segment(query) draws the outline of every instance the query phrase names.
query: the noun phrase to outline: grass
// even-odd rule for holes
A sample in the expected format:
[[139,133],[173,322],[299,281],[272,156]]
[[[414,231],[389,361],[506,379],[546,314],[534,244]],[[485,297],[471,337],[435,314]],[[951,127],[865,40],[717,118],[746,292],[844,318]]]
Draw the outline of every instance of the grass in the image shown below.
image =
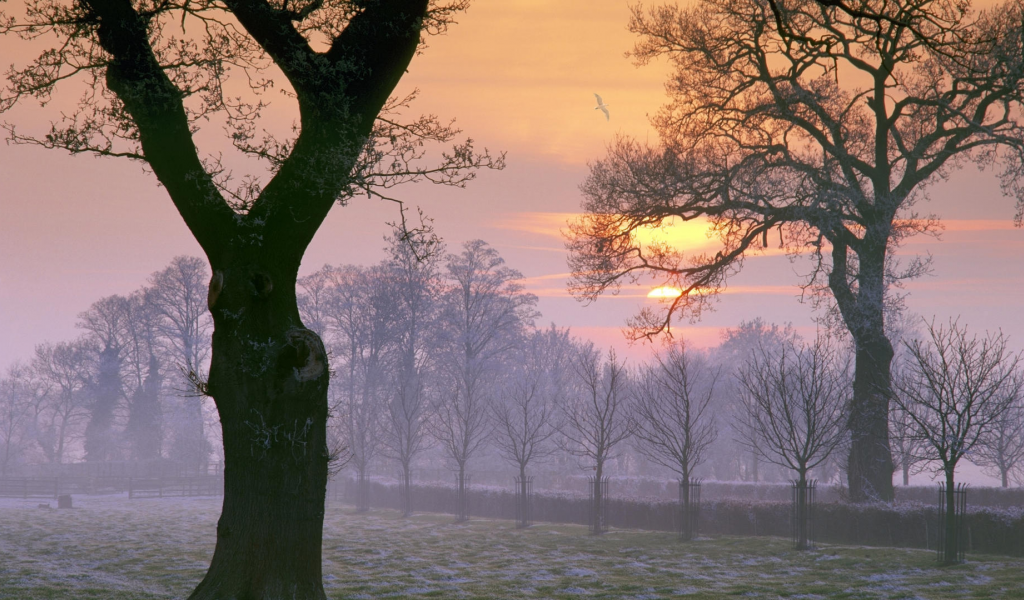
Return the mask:
[[[1024,560],[970,554],[966,565],[938,568],[934,551],[830,546],[796,553],[787,539],[725,537],[680,543],[670,534],[617,530],[600,537],[589,536],[583,527],[539,524],[527,530],[515,530],[510,522],[479,520],[457,525],[443,515],[418,515],[406,520],[390,510],[354,515],[349,507],[330,506],[327,511],[324,540],[325,587],[329,598],[606,599],[654,600],[664,598],[898,598],[953,599],[1024,598]],[[212,552],[220,499],[129,500],[122,498],[75,497],[75,510],[37,509],[37,501],[0,500],[0,598],[35,599],[125,599],[184,598],[202,576]]]

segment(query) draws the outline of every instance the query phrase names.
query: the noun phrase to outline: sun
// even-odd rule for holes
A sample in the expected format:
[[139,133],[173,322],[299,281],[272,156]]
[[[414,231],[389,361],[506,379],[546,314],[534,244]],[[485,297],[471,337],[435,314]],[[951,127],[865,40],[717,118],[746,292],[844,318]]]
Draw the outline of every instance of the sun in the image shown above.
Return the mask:
[[651,290],[647,295],[648,298],[666,299],[667,298],[676,298],[682,295],[682,291],[678,288],[670,286],[661,286]]

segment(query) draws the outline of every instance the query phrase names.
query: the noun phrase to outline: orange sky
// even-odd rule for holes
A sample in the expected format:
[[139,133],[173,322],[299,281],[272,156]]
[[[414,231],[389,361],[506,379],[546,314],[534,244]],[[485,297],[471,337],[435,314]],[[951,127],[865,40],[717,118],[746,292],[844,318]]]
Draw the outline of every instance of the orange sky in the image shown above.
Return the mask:
[[[507,151],[509,167],[503,172],[483,174],[465,190],[419,187],[403,190],[403,197],[427,210],[453,250],[465,239],[480,237],[495,245],[511,265],[526,274],[528,286],[540,295],[544,320],[570,326],[637,359],[650,349],[624,346],[619,328],[645,299],[646,289],[628,290],[584,308],[564,292],[565,257],[558,231],[567,217],[579,210],[578,185],[587,174],[586,162],[602,157],[605,146],[617,133],[657,141],[647,119],[664,101],[663,83],[669,71],[663,63],[637,69],[623,55],[634,41],[626,29],[628,3],[618,0],[477,0],[445,36],[431,39],[425,53],[415,58],[399,91],[421,88],[416,110],[453,118],[481,146]],[[200,252],[161,189],[135,165],[0,144],[0,367],[27,356],[36,342],[73,337],[75,315],[104,294],[130,292],[177,254]],[[932,202],[922,208],[949,220],[942,241],[915,239],[903,251],[934,254],[935,274],[911,285],[910,309],[929,317],[962,314],[965,321],[978,328],[1003,327],[1024,347],[1024,327],[1019,319],[1024,262],[1006,258],[1024,256],[1024,232],[1011,228],[1012,202],[1001,197],[992,176],[969,169],[932,188]],[[774,321],[791,321],[810,332],[811,306],[798,303],[796,284],[809,265],[772,253],[751,259],[716,307],[698,324],[675,328],[702,346],[716,343],[721,329],[758,315]],[[379,258],[386,221],[396,218],[394,206],[358,199],[350,206],[334,210],[307,254],[305,270],[312,271],[324,263],[373,262]],[[6,40],[0,42],[3,64],[19,59],[19,47]],[[51,114],[25,110],[18,118],[44,127]],[[610,105],[611,121],[593,108],[595,91]],[[288,102],[275,100],[275,110],[285,112]]]

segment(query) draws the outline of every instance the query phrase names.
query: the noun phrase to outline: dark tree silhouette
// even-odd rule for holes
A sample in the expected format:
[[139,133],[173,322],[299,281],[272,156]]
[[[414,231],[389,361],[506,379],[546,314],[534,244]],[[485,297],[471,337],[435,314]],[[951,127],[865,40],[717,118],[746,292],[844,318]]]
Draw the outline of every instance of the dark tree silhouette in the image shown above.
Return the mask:
[[938,462],[945,479],[946,507],[944,562],[951,563],[958,559],[954,504],[955,472],[958,462],[974,449],[993,430],[1022,391],[1024,383],[1018,371],[1022,358],[1021,354],[1012,354],[1007,347],[1007,338],[1000,332],[990,333],[983,337],[968,335],[967,328],[954,321],[945,326],[933,322],[928,325],[928,341],[914,340],[906,344],[910,355],[905,376],[898,379],[896,402],[913,420],[916,434],[921,443],[921,459]]
[[808,541],[806,506],[807,473],[823,463],[843,444],[845,430],[843,425],[849,390],[848,370],[842,363],[836,348],[827,338],[819,337],[814,343],[806,346],[790,343],[771,348],[761,345],[754,354],[751,361],[741,369],[739,376],[746,410],[738,417],[744,426],[738,428],[748,436],[742,442],[766,460],[796,472],[799,495],[798,549],[806,549]]
[[[296,302],[296,280],[303,254],[332,206],[359,191],[369,192],[418,178],[461,186],[479,166],[500,166],[500,160],[474,151],[471,141],[456,145],[434,168],[419,167],[426,140],[451,141],[458,131],[429,117],[405,124],[399,120],[405,101],[388,100],[426,34],[442,31],[466,1],[396,0],[183,0],[39,0],[19,15],[0,15],[0,33],[16,34],[47,46],[36,61],[9,71],[9,92],[0,98],[0,111],[31,97],[48,101],[66,79],[80,79],[89,90],[78,108],[41,137],[8,127],[12,141],[139,160],[156,176],[208,258],[212,271],[207,301],[214,323],[209,380],[202,388],[214,399],[221,418],[225,461],[225,495],[211,567],[191,597],[197,599],[325,598],[321,578],[322,525],[327,474],[327,357],[319,336],[302,325]],[[225,91],[233,74],[259,92],[271,86],[267,73],[271,66],[284,77],[273,85],[288,89],[297,107],[296,137],[284,141],[262,133],[256,121],[264,104],[258,99],[233,99]],[[272,171],[266,182],[251,176],[231,184],[232,173],[216,157],[204,159],[197,149],[197,133],[207,121],[230,129],[230,141],[239,151],[266,161]]]
[[[927,269],[927,261],[916,260],[900,265],[890,254],[907,236],[933,230],[935,222],[912,211],[925,186],[969,160],[982,165],[1002,163],[1004,190],[1024,200],[1024,131],[1021,127],[1024,69],[1021,1],[1015,0],[980,14],[967,3],[944,0],[878,3],[704,0],[690,7],[634,8],[630,29],[641,37],[632,55],[639,65],[664,55],[676,69],[667,86],[671,101],[653,121],[663,145],[654,149],[628,139],[617,139],[583,184],[585,216],[570,225],[571,289],[576,296],[591,300],[626,281],[651,275],[684,292],[659,310],[646,308],[631,322],[634,337],[652,336],[666,329],[677,312],[696,318],[748,256],[768,244],[770,230],[790,252],[809,251],[815,266],[804,286],[831,307],[833,317],[849,331],[856,345],[854,394],[849,414],[851,437],[848,478],[852,499],[893,499],[892,467],[887,428],[893,348],[885,333],[884,312],[901,298],[891,288]],[[665,244],[641,244],[639,230],[680,221],[707,222],[722,244],[719,250],[693,256]]]
[[710,365],[708,356],[687,348],[681,343],[671,347],[667,352],[656,357],[656,363],[646,368],[638,375],[633,394],[633,443],[638,451],[651,460],[676,472],[684,482],[689,482],[694,468],[705,460],[708,449],[718,435],[712,414],[711,403],[720,370]]
[[560,443],[562,449],[578,459],[581,467],[594,472],[592,531],[598,534],[604,530],[606,524],[601,521],[604,502],[602,482],[607,461],[614,458],[616,448],[631,436],[630,393],[629,375],[623,362],[619,362],[611,349],[605,361],[592,343],[588,342],[576,348],[571,361],[572,375],[570,391],[564,404]]

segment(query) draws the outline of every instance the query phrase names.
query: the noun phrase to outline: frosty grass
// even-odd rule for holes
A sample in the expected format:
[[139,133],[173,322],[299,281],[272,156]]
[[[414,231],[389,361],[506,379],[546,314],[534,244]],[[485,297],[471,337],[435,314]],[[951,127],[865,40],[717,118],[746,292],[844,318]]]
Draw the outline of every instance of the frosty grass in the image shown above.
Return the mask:
[[[522,532],[506,521],[476,520],[456,525],[445,515],[418,515],[406,520],[393,510],[354,514],[350,507],[334,505],[327,508],[324,537],[324,584],[329,599],[420,598],[529,598],[654,600],[672,598],[892,598],[951,599],[1024,598],[1024,559],[969,554],[967,564],[940,569],[930,551],[821,545],[814,551],[797,553],[785,539],[724,537],[681,543],[671,534],[618,530],[593,538],[580,526],[538,524]],[[137,599],[186,597],[203,575],[213,550],[220,499],[146,499],[76,496],[74,510],[38,509],[39,500],[0,500],[0,599]]]

